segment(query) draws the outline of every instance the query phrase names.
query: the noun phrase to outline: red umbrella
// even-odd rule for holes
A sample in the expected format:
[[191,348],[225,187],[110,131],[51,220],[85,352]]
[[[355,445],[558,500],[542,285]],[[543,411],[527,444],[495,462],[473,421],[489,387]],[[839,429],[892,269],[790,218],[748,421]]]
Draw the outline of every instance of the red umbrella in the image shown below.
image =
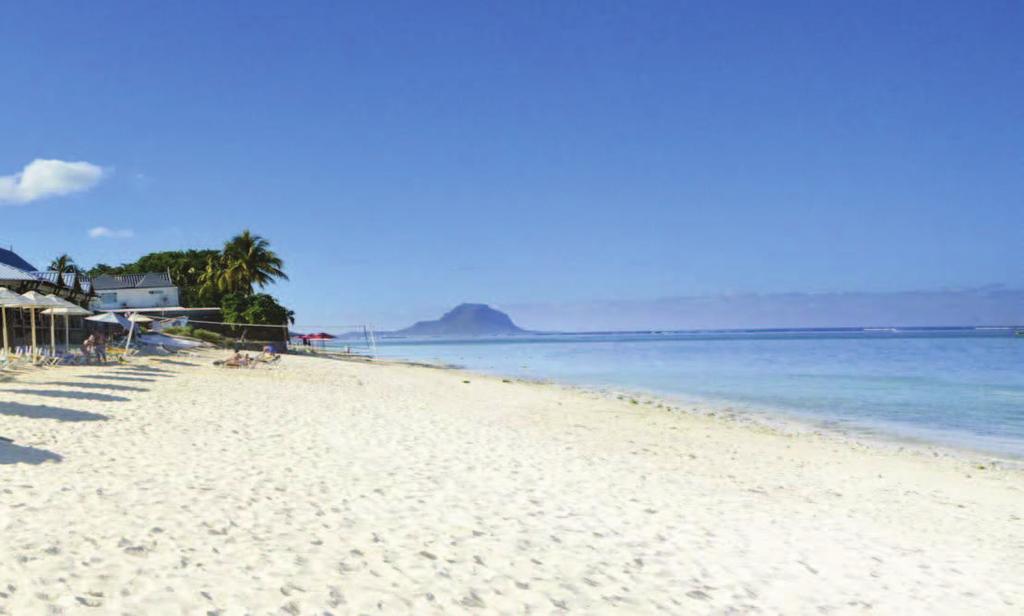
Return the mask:
[[325,332],[319,332],[321,333],[310,334],[304,335],[299,338],[312,341],[318,341],[331,340],[337,337]]

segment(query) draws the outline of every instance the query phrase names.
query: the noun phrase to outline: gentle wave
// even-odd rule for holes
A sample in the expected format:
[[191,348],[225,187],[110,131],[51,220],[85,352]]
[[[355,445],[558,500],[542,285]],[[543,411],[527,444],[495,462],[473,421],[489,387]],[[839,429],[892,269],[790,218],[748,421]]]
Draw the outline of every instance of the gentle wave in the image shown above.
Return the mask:
[[897,331],[830,330],[789,332],[677,332],[528,336],[455,340],[421,339],[384,339],[378,350],[382,356],[460,365],[472,370],[517,377],[550,379],[579,385],[640,390],[661,394],[717,400],[749,412],[785,414],[804,419],[833,422],[846,428],[1024,457],[1024,340],[1010,329],[945,328],[937,330],[904,328]]

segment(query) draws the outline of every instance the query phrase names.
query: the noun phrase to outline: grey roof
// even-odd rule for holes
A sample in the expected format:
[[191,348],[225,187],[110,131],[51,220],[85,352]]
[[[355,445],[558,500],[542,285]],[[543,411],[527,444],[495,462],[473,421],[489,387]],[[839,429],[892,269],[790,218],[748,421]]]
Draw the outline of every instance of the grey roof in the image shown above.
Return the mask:
[[25,271],[34,271],[37,269],[11,250],[0,248],[0,264],[6,265]]
[[8,264],[0,262],[0,281],[35,281],[36,279],[33,275],[28,272],[12,266]]
[[[56,285],[57,283],[57,272],[53,271],[37,271],[30,274],[40,280]],[[91,283],[89,277],[83,273],[78,273],[78,282],[79,286],[84,292],[88,293],[91,288]],[[64,273],[62,277],[64,282],[64,286],[69,288],[73,287],[75,280],[75,273]]]
[[169,287],[174,286],[168,273],[164,272],[152,272],[144,274],[114,275],[101,275],[92,279],[92,287],[97,291],[139,288],[146,288]]
[[[0,248],[0,281],[44,281],[56,286],[58,273],[51,271],[36,271],[33,266],[11,250]],[[83,273],[78,273],[78,280],[79,288],[86,293],[91,293],[92,285],[88,276]],[[64,286],[70,288],[74,287],[75,273],[63,273]]]

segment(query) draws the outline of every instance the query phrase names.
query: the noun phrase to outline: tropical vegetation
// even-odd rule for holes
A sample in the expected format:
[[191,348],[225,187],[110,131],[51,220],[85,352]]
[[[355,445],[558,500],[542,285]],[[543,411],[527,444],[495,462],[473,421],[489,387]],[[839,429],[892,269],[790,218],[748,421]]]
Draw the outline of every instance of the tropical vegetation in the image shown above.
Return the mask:
[[180,304],[184,307],[221,307],[226,322],[278,325],[293,321],[293,312],[280,305],[273,296],[258,291],[280,280],[288,280],[283,261],[271,248],[269,240],[245,230],[226,242],[221,250],[209,249],[195,249],[149,253],[134,262],[116,266],[100,263],[87,270],[90,276],[140,274],[150,272],[168,272],[179,291]]
[[223,297],[221,305],[224,322],[231,323],[276,324],[287,323],[294,323],[294,312],[280,305],[272,295],[262,293],[247,295],[239,293],[232,293]]
[[210,249],[202,250],[188,249],[190,250],[157,252],[148,254],[134,262],[115,266],[99,263],[88,270],[88,274],[93,277],[106,274],[115,275],[141,274],[151,272],[168,272],[175,285],[179,288],[180,301],[183,307],[219,306],[221,294],[211,292],[211,289],[204,289],[200,278],[207,269],[207,263],[212,259],[219,258],[220,251]]
[[263,237],[251,234],[249,230],[244,231],[228,241],[219,255],[209,259],[200,280],[205,285],[215,288],[221,292],[248,296],[254,294],[254,285],[263,288],[279,279],[289,279],[283,270],[283,261],[270,249],[268,241]]
[[67,253],[60,255],[51,262],[49,266],[49,271],[54,271],[61,274],[70,273],[78,273],[79,269],[74,261]]
[[[57,287],[64,287],[66,283],[64,279],[64,274],[79,274],[80,270],[75,262],[67,253],[60,255],[51,262],[48,269],[53,272],[57,272],[56,281]],[[77,277],[73,285],[77,290]]]

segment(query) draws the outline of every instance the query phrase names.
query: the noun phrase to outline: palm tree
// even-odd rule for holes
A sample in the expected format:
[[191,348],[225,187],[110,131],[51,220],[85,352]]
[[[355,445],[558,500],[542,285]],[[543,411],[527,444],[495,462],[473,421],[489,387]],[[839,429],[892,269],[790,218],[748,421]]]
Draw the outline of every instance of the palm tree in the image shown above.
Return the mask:
[[56,280],[56,284],[59,288],[65,286],[63,275],[66,273],[78,274],[80,270],[74,261],[72,257],[65,253],[60,255],[51,262],[49,266],[49,270],[57,273]]
[[[269,247],[269,242],[263,237],[251,234],[247,229],[226,243],[222,252],[219,275],[217,281],[218,286],[222,291],[252,295],[255,286],[262,288],[280,279],[289,279],[283,270],[283,261]],[[207,265],[207,271],[203,274],[209,277],[215,275],[210,270],[218,265],[210,261]]]
[[198,274],[197,281],[199,284],[198,294],[202,297],[210,297],[222,291],[223,264],[224,260],[223,255],[219,254],[217,255],[208,257],[204,268]]

